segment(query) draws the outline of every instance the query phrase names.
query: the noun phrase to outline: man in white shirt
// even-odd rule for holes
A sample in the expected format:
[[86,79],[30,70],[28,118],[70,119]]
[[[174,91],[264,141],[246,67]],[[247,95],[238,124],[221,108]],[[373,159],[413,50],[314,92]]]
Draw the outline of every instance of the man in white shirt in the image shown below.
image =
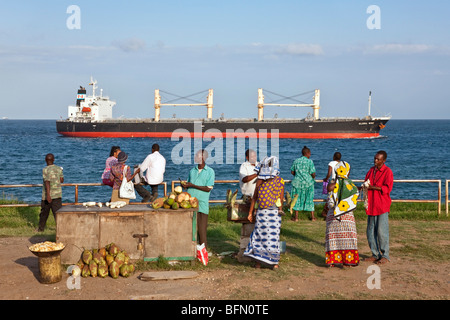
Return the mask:
[[[135,185],[135,189],[139,195],[143,198],[141,202],[151,202],[155,200],[158,196],[158,185],[163,182],[165,170],[166,162],[165,158],[159,153],[159,149],[160,149],[158,144],[152,144],[152,153],[147,156],[140,166],[140,170],[143,175],[144,179],[143,183]],[[143,185],[150,185],[152,190],[151,194]]]
[[256,186],[256,180],[257,174],[254,170],[256,163],[257,155],[255,151],[251,149],[247,149],[245,154],[246,156],[246,161],[240,166],[239,175],[239,181],[241,192],[244,198],[247,196],[252,197]]
[[[241,164],[239,171],[239,182],[242,195],[244,202],[250,205],[251,198],[253,197],[256,186],[256,182],[258,174],[254,169],[257,163],[257,152],[251,149],[247,149],[245,153],[246,158],[245,162]],[[237,256],[237,260],[242,263],[243,262],[250,262],[252,259],[243,255],[244,252],[250,240],[250,236],[256,223],[252,223],[242,222],[241,232],[240,249]]]

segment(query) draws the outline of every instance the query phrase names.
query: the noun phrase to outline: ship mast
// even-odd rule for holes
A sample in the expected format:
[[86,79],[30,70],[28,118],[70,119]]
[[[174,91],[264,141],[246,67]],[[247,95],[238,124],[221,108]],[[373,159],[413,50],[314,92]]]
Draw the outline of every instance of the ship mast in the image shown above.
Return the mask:
[[97,88],[96,83],[97,85],[97,81],[95,79],[94,81],[91,75],[91,80],[89,84],[90,85],[92,85],[93,86],[92,93],[93,98],[95,98],[95,91]]
[[371,117],[371,91],[369,91],[368,106],[368,117]]

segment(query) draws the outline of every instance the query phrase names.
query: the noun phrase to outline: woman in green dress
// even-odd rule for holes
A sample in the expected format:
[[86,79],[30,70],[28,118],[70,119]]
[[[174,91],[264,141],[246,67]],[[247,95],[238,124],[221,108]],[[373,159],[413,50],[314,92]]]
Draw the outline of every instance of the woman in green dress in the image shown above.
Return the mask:
[[293,199],[298,194],[298,198],[293,208],[294,212],[293,221],[298,221],[298,211],[311,211],[311,220],[315,221],[316,219],[314,215],[314,204],[313,199],[314,199],[315,167],[313,161],[310,159],[311,153],[310,149],[305,146],[302,150],[302,156],[294,161],[291,167],[291,172],[294,176],[292,183],[291,195]]

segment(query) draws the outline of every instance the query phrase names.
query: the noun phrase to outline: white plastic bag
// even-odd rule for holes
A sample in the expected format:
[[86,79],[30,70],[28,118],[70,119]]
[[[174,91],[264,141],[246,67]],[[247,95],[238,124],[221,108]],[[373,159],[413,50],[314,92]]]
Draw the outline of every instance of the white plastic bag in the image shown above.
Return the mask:
[[127,181],[126,174],[127,170],[127,166],[124,167],[122,182],[119,191],[119,196],[120,198],[129,199],[136,199],[136,195],[135,193],[133,181]]

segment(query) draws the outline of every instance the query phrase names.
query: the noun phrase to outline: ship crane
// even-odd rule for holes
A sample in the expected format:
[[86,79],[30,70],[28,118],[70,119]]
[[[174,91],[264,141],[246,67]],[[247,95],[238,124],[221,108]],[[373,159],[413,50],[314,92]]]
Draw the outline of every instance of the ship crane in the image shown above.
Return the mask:
[[[264,103],[264,98],[263,89],[259,88],[258,91],[258,106],[257,104],[258,112],[258,121],[264,121],[264,106],[276,106],[281,107],[279,106],[296,107],[313,107],[313,116],[314,120],[319,120],[320,98],[320,90],[315,88],[314,92],[313,103],[311,104],[300,103],[294,104],[269,103]],[[290,97],[284,97],[284,99],[291,99],[294,97],[312,92],[313,91],[305,93],[300,94]]]
[[[159,122],[160,120],[160,110],[161,106],[206,106],[207,108],[207,120],[212,120],[213,98],[213,89],[209,89],[208,91],[207,102],[205,103],[188,103],[184,104],[176,103],[178,104],[168,102],[166,103],[161,103],[161,99],[160,90],[156,88],[155,93],[155,100],[154,104],[155,112],[155,116],[154,121]],[[174,100],[185,99],[191,97],[191,96],[199,94],[200,93],[196,93],[186,97],[183,97],[177,96],[179,98]],[[172,95],[176,96],[177,95],[171,94]],[[204,91],[200,92],[201,93]]]

